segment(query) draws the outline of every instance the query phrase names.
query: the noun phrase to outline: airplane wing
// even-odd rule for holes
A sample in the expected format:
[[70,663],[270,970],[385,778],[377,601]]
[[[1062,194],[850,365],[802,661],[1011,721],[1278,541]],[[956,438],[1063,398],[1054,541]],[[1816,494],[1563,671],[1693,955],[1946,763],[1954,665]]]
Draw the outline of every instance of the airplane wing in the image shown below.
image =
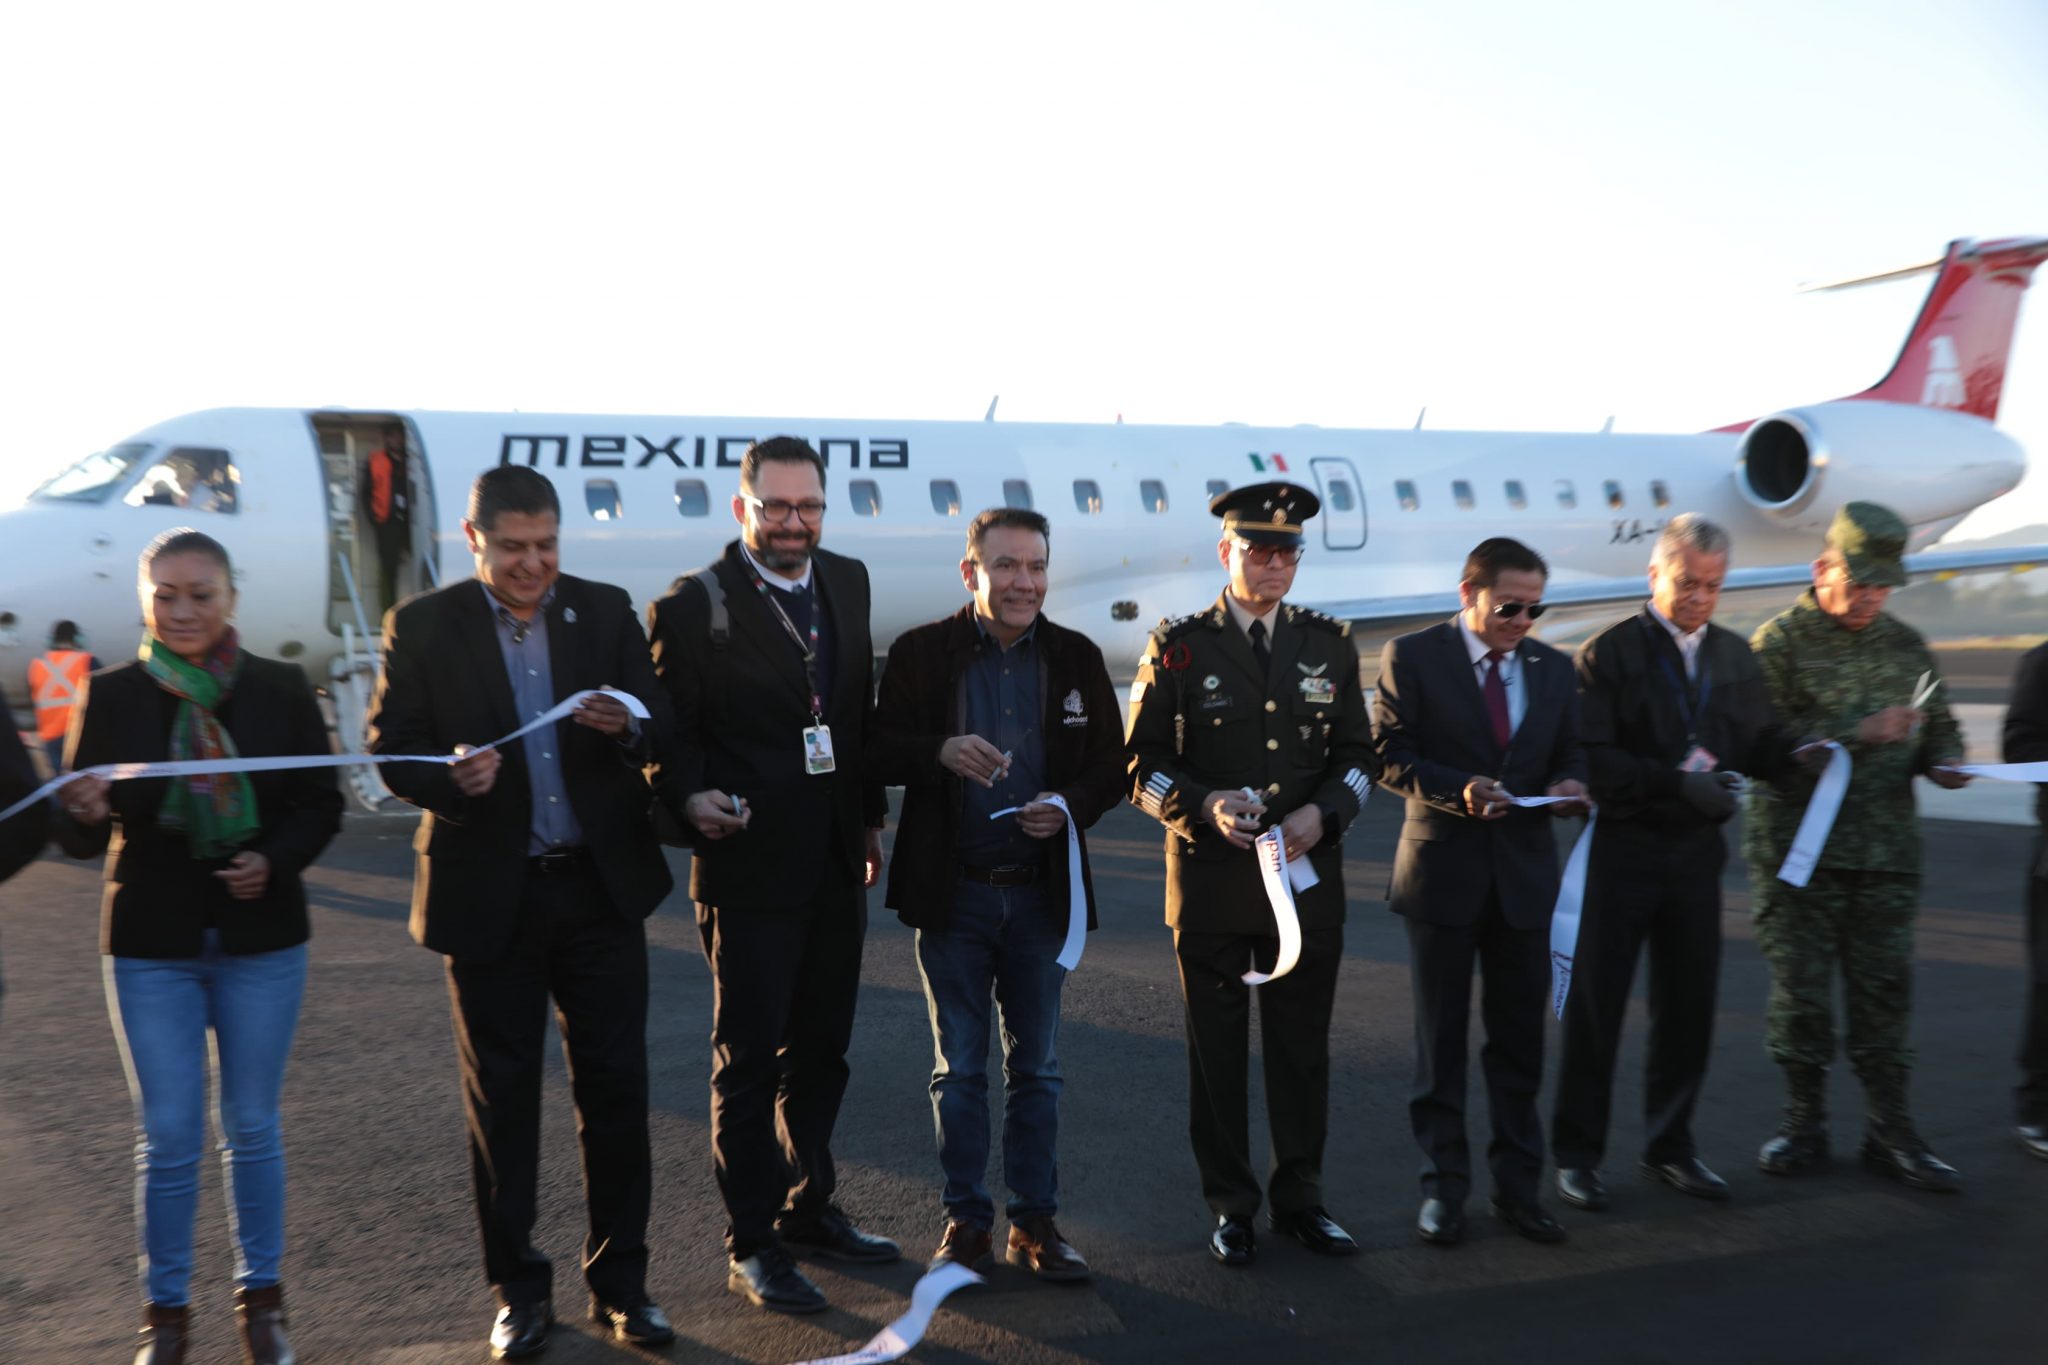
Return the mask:
[[[1398,597],[1305,601],[1301,604],[1350,622],[1363,650],[1411,629],[1446,619],[1461,608],[1455,588],[1446,591]],[[1639,574],[1624,578],[1582,579],[1550,583],[1544,594],[1545,605],[1553,609],[1544,619],[1542,637],[1554,644],[1567,640],[1591,624],[1612,614],[1590,609],[1640,603],[1647,595],[1645,578]],[[1904,557],[1909,581],[1943,580],[1964,574],[2001,570],[2024,572],[2048,563],[2048,544],[1962,550],[1932,550]],[[1786,564],[1736,568],[1728,573],[1723,592],[1723,605],[1737,606],[1752,595],[1808,587],[1813,579],[1809,561]]]

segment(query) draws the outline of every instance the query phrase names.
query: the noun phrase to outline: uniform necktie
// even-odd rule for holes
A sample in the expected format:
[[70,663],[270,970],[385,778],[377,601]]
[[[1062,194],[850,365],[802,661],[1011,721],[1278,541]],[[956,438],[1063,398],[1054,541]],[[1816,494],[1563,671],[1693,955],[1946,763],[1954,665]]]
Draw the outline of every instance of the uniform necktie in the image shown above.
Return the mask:
[[1248,632],[1251,648],[1262,674],[1269,673],[1271,656],[1267,641],[1267,634],[1264,621],[1254,620],[1249,627]]
[[1488,664],[1488,669],[1483,686],[1484,697],[1497,744],[1504,750],[1509,746],[1513,735],[1506,689],[1501,673],[1502,662],[1506,656],[1502,651],[1490,650],[1485,657]]

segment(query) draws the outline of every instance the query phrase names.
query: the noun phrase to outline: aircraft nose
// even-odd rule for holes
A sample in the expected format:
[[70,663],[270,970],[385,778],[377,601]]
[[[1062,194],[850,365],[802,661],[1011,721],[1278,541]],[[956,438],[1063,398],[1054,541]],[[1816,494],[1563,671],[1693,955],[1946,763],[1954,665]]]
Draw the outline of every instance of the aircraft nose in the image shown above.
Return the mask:
[[55,621],[76,621],[103,662],[123,652],[114,642],[130,637],[139,612],[119,545],[98,509],[32,503],[0,512],[0,685],[19,716],[28,703],[26,673],[29,662],[44,648]]

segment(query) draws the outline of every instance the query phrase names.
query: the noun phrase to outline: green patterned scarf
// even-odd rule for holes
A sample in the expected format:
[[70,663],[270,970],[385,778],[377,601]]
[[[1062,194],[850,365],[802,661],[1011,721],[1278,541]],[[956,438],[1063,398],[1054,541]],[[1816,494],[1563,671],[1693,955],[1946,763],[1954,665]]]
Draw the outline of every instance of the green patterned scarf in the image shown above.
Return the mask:
[[[237,749],[214,712],[233,690],[243,659],[235,630],[228,628],[202,665],[187,662],[154,636],[146,636],[139,653],[147,673],[159,687],[180,698],[169,742],[169,758],[174,761],[237,758]],[[231,855],[253,839],[260,829],[253,789],[245,773],[196,776],[172,780],[159,815],[162,827],[183,831],[194,858],[215,858]]]

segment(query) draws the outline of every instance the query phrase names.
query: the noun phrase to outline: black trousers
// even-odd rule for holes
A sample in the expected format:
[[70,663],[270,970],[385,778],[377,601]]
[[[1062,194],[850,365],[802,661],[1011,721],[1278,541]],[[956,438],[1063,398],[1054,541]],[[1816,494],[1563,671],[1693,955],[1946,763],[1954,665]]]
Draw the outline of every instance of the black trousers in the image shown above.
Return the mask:
[[734,1258],[745,1259],[779,1240],[774,1223],[782,1210],[815,1211],[831,1200],[837,1183],[830,1142],[849,1076],[846,1054],[852,1037],[865,929],[865,893],[835,857],[808,906],[773,910],[698,904],[697,926],[715,980],[711,1120],[716,1179],[728,1213],[727,1246]]
[[[1176,931],[1175,946],[1184,1003],[1190,1078],[1190,1135],[1206,1201],[1214,1214],[1250,1220],[1261,1205],[1261,1185],[1251,1166],[1248,1110],[1249,1020],[1252,989],[1240,979],[1250,969],[1271,970],[1278,952],[1278,937]],[[1283,1215],[1322,1205],[1321,1170],[1326,1137],[1330,1023],[1343,939],[1341,926],[1304,930],[1300,959],[1289,975],[1257,987],[1271,1148],[1267,1193],[1273,1214]]]
[[646,1041],[648,963],[643,922],[617,912],[593,866],[528,876],[514,912],[518,920],[509,952],[492,960],[446,959],[460,1061],[474,1186],[487,1274],[503,1303],[527,1303],[551,1295],[551,1262],[531,1244],[536,1215],[543,1057],[551,995],[563,1038],[577,1117],[588,1217],[583,1257],[585,1277],[593,1293],[612,1303],[644,1301],[651,1188]]
[[1408,918],[1416,1035],[1417,1066],[1410,1107],[1411,1128],[1424,1156],[1420,1181],[1425,1195],[1462,1203],[1471,1188],[1471,1161],[1464,1116],[1471,989],[1475,961],[1482,977],[1481,1011],[1486,1037],[1480,1057],[1487,1086],[1492,1135],[1486,1153],[1496,1193],[1512,1202],[1534,1204],[1543,1160],[1543,1133],[1536,1102],[1541,1081],[1544,1019],[1548,1003],[1548,928],[1516,929],[1502,915],[1497,894],[1490,891],[1482,915],[1469,926],[1450,926]]
[[[2038,876],[2029,878],[2027,901],[2028,912],[2029,982],[2025,1023],[2018,1057],[2023,1079],[2015,1094],[2018,1121],[2023,1124],[2048,1124],[2048,881]],[[2048,857],[2048,846],[2044,846],[2041,857]]]
[[1603,820],[1596,829],[1563,1029],[1563,1046],[1552,1128],[1552,1148],[1559,1168],[1598,1168],[1605,1154],[1617,1054],[1638,957],[1648,948],[1648,1034],[1644,1084],[1644,1160],[1662,1163],[1696,1155],[1691,1123],[1710,1060],[1722,948],[1720,877],[1727,853],[1722,830],[1714,824],[1676,833]]

